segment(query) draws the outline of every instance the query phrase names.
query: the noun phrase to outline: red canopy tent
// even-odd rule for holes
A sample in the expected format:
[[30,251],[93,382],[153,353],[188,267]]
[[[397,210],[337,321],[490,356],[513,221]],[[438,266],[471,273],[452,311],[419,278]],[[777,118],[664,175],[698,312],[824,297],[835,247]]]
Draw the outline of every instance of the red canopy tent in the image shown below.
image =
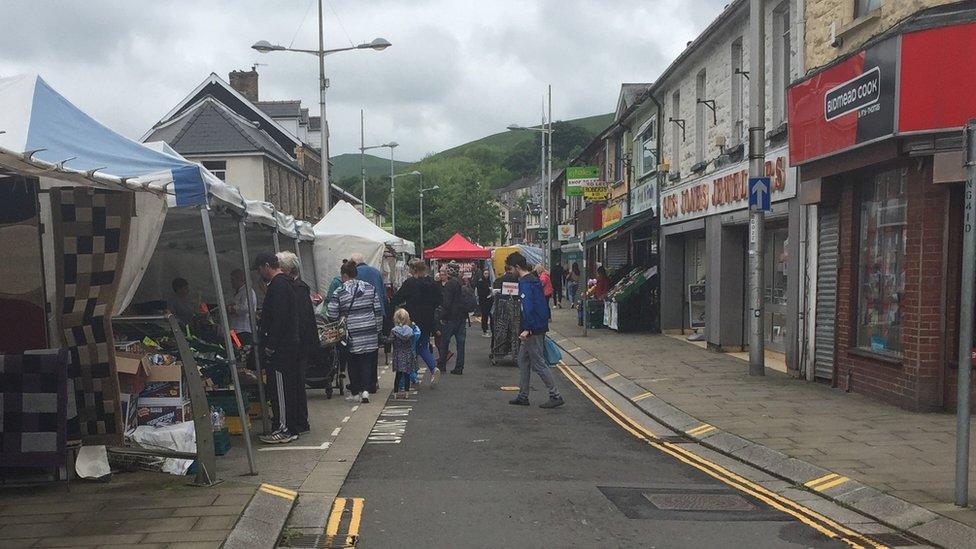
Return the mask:
[[452,237],[439,246],[424,251],[423,256],[426,259],[460,259],[464,260],[485,259],[490,259],[490,251],[474,243],[467,239],[459,233],[455,233]]

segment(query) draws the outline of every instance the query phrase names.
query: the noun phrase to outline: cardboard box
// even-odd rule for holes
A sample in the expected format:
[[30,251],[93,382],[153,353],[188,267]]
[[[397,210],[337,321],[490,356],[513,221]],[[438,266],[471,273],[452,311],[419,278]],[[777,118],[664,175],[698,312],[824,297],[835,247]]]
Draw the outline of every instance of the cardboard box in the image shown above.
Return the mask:
[[181,398],[147,398],[142,397],[138,398],[137,419],[139,425],[146,425],[159,427],[192,420],[192,409],[189,401]]
[[151,364],[149,358],[143,355],[130,353],[116,352],[116,366],[121,393],[128,393],[134,395],[139,395],[143,390],[151,372]]
[[185,400],[187,395],[186,390],[182,378],[182,367],[180,363],[168,365],[156,365],[152,366],[144,388],[140,393],[140,398],[180,398]]
[[124,431],[128,431],[135,428],[138,424],[137,417],[137,407],[136,402],[138,397],[136,395],[127,393],[120,393],[120,399],[123,421]]

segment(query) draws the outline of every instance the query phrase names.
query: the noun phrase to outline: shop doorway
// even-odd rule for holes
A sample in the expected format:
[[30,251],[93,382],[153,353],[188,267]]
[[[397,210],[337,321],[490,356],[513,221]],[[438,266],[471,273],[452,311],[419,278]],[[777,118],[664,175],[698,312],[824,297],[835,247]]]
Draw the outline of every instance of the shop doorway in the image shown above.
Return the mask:
[[766,227],[764,238],[764,263],[763,267],[764,281],[764,296],[766,313],[764,320],[764,336],[766,348],[785,354],[785,345],[788,338],[787,294],[789,250],[788,231],[786,225]]
[[704,299],[707,269],[706,256],[706,241],[704,234],[686,235],[684,242],[684,278],[685,282],[684,295],[684,314],[683,325],[704,334],[705,324],[705,303]]

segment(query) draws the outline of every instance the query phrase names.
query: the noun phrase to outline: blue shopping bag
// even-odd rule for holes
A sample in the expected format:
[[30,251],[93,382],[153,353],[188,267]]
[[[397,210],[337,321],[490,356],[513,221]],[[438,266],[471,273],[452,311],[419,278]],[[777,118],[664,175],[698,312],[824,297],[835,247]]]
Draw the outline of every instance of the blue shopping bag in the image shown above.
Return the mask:
[[562,354],[559,348],[547,335],[544,339],[544,352],[546,363],[551,367],[556,366],[562,359]]

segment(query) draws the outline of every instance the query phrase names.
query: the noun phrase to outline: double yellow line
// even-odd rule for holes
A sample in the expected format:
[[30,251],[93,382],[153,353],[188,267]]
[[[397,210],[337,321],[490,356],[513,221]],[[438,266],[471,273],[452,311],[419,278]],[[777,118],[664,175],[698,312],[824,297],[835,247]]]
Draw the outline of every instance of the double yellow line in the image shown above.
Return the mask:
[[[353,547],[358,539],[364,506],[364,498],[353,498],[337,497],[334,501],[326,527],[325,533],[328,540],[332,540],[334,546],[334,539],[344,539],[343,547]],[[345,523],[344,531],[340,534],[340,527]],[[348,521],[344,520],[348,514]]]
[[822,492],[840,485],[851,479],[840,475],[836,473],[831,473],[809,481],[803,484],[807,487],[818,492]]
[[274,496],[293,501],[297,498],[297,492],[281,487],[265,483],[262,483],[259,487],[260,491]]
[[[886,546],[868,537],[847,528],[835,521],[769,490],[732,472],[725,468],[692,453],[675,444],[663,441],[623,412],[567,366],[560,364],[559,368],[568,379],[590,400],[611,419],[625,430],[655,448],[759,500],[776,509],[793,517],[830,538],[837,538],[855,548],[885,548]],[[692,430],[694,431],[712,426],[704,424]]]

